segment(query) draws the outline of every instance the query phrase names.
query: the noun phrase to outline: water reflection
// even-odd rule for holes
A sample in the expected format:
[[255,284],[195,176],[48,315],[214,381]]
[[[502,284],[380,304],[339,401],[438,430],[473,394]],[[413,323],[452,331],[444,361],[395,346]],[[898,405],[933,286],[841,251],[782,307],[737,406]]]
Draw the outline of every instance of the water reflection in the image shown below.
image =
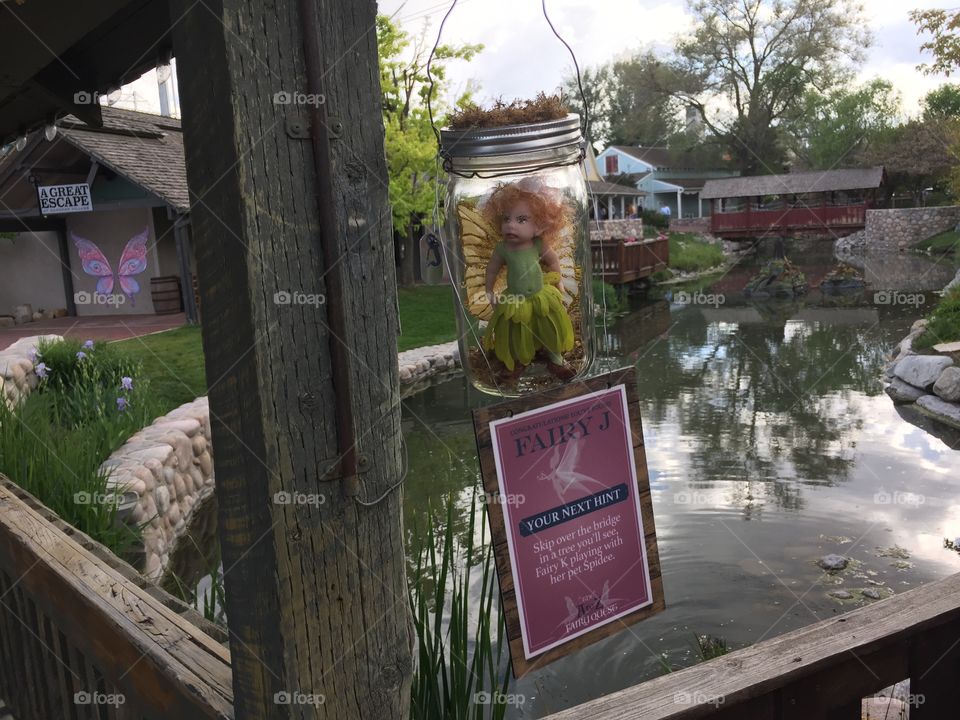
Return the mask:
[[[670,294],[640,302],[631,314],[602,328],[600,369],[635,363],[668,610],[529,676],[514,686],[529,699],[512,717],[538,717],[662,673],[661,652],[675,665],[693,663],[693,632],[721,635],[738,648],[830,616],[844,608],[826,594],[830,589],[814,560],[835,551],[855,559],[855,568],[842,581],[850,591],[876,582],[897,592],[960,570],[960,558],[942,549],[942,538],[960,535],[960,501],[956,501],[960,466],[957,434],[930,434],[903,418],[883,392],[881,379],[888,352],[937,298],[928,292],[927,308],[874,304],[872,289],[841,298],[814,291],[796,301],[752,302],[722,287],[728,278],[706,289],[726,295],[722,304],[702,307],[672,303]],[[470,390],[462,377],[405,400],[404,429],[410,463],[405,502],[407,528],[425,520],[427,503],[453,496],[464,513],[469,490],[479,480],[470,409],[494,400]],[[901,568],[880,553],[894,544],[906,549],[910,557]]]

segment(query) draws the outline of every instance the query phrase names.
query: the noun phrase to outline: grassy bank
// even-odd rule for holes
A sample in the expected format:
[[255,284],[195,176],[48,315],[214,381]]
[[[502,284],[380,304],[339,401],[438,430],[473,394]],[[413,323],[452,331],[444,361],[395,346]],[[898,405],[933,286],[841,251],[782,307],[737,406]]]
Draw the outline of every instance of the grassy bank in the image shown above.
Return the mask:
[[937,344],[956,341],[960,341],[960,288],[954,288],[951,292],[947,293],[935,309],[930,317],[926,330],[914,343],[915,349],[925,349]]
[[956,254],[960,254],[960,234],[954,230],[949,230],[922,241],[913,246],[915,250],[923,251],[935,255]]
[[690,233],[670,232],[669,236],[670,254],[669,267],[673,270],[684,272],[698,272],[722,265],[725,261],[725,257],[720,246],[703,241],[698,234]]

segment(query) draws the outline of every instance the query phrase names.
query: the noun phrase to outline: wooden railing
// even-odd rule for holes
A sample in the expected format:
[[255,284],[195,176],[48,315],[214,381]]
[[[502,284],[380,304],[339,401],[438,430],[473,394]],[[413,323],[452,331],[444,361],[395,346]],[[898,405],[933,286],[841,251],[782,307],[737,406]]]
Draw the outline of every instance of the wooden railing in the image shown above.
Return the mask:
[[0,697],[17,720],[95,719],[128,720],[233,718],[230,657],[223,631],[145,579],[102,546],[66,524],[27,493],[0,474]]
[[743,233],[829,229],[856,229],[864,227],[867,208],[867,204],[844,206],[824,206],[785,208],[765,210],[750,209],[739,212],[715,213],[711,216],[711,232],[715,234],[728,235]]
[[[909,720],[951,720],[960,717],[956,691],[960,681],[960,573],[876,603],[689,668],[619,691],[550,716],[550,720],[690,720],[707,717],[723,720],[860,720],[861,699],[909,677]],[[642,633],[642,624],[633,630]]]
[[591,257],[594,277],[615,285],[629,283],[646,278],[658,270],[665,269],[669,262],[669,240],[664,237],[631,242],[620,239],[599,241],[591,240]]
[[[233,718],[230,658],[223,631],[147,581],[97,543],[67,525],[29,495],[0,474],[0,696],[17,720],[87,719],[142,720]],[[730,654],[596,699],[551,716],[555,720],[690,720],[707,717],[723,720],[858,720],[862,698],[904,679],[910,679],[910,720],[946,720],[959,717],[955,690],[960,680],[960,578],[958,574]]]

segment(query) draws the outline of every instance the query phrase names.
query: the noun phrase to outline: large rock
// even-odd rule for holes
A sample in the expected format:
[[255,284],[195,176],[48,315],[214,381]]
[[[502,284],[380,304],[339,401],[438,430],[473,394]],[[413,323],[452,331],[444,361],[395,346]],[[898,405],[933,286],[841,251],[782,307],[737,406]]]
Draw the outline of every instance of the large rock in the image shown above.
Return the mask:
[[910,403],[915,402],[921,397],[928,393],[895,377],[885,389],[886,392],[895,403]]
[[929,390],[934,384],[945,369],[953,365],[953,360],[949,357],[922,355],[913,355],[904,358],[899,361],[894,371],[895,375],[904,381],[916,387]]
[[945,401],[934,395],[926,395],[915,402],[917,407],[923,408],[926,412],[944,423],[960,428],[960,405]]
[[960,367],[952,366],[946,368],[935,383],[933,387],[934,393],[944,400],[952,402],[960,402]]

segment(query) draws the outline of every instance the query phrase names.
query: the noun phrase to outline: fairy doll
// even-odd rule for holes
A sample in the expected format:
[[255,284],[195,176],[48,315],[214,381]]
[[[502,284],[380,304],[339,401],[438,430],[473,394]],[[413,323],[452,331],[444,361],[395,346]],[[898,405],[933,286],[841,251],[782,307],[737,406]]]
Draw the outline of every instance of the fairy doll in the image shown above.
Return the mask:
[[[577,372],[560,355],[574,348],[574,329],[564,303],[560,258],[553,248],[554,243],[569,222],[568,211],[556,192],[535,178],[526,178],[517,182],[503,184],[496,188],[480,211],[490,228],[499,229],[499,236],[485,270],[485,294],[493,309],[483,340],[483,350],[494,353],[507,369],[506,379],[518,378],[539,353],[543,355],[549,371],[561,380],[570,380]],[[502,293],[494,293],[499,273],[506,267],[506,285]]]

